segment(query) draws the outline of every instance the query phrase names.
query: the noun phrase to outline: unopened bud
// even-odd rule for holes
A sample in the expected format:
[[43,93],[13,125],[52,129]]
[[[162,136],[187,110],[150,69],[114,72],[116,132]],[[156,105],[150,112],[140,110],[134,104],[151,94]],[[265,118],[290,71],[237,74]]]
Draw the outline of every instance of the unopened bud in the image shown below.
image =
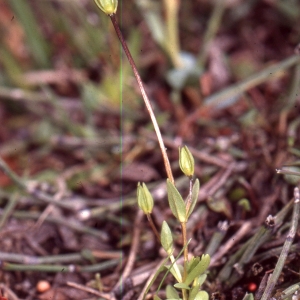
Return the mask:
[[118,4],[118,0],[94,0],[97,5],[105,14],[110,15],[114,14],[116,12]]
[[140,209],[142,209],[145,214],[149,214],[152,212],[153,206],[154,205],[153,198],[146,185],[143,182],[141,186],[140,183],[138,183],[137,192],[138,206],[139,204]]
[[185,175],[189,177],[193,176],[194,172],[194,159],[191,153],[187,147],[188,146],[184,146],[184,147],[179,148],[179,164],[182,171]]

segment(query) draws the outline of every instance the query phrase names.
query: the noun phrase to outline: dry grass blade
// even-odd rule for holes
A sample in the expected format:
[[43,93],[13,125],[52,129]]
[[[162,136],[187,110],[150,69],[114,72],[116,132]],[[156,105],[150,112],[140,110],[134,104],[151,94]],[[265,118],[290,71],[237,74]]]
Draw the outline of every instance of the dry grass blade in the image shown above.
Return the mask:
[[291,226],[285,242],[282,249],[281,253],[274,270],[270,275],[265,289],[263,294],[261,298],[261,300],[265,300],[270,299],[271,295],[272,292],[277,282],[284,265],[291,246],[293,242],[297,229],[299,216],[300,206],[300,194],[299,189],[297,186],[294,190],[294,204],[292,220]]

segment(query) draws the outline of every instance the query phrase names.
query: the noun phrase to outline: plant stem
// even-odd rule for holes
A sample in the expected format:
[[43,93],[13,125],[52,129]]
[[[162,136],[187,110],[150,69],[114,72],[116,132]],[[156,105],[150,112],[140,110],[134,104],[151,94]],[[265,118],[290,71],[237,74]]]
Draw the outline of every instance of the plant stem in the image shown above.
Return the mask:
[[282,251],[278,260],[275,268],[273,273],[270,276],[267,285],[263,294],[261,298],[261,300],[265,300],[270,299],[271,294],[276,284],[281,273],[287,257],[291,246],[294,240],[294,238],[296,234],[298,223],[300,207],[300,196],[299,189],[297,186],[294,190],[294,207],[292,219],[292,223],[288,234],[282,249]]
[[179,0],[171,0],[173,1],[168,0],[164,0],[164,5],[166,13],[166,33],[167,37],[164,41],[165,43],[165,47],[167,50],[170,57],[175,68],[179,68],[182,67],[182,64],[180,56],[179,35],[178,30],[178,12],[180,5],[180,4]]
[[147,214],[147,218],[154,233],[159,243],[160,243],[160,236],[157,230],[157,228],[156,228],[151,215],[149,214]]
[[154,114],[150,101],[147,95],[142,81],[134,61],[128,48],[125,40],[120,30],[115,14],[111,14],[110,17],[116,32],[121,43],[125,53],[131,66],[139,87],[141,91],[142,95],[144,101],[152,122],[156,133],[157,137],[161,150],[164,162],[167,175],[169,179],[172,183],[174,183],[174,179],[172,173],[169,161],[164,144],[161,133]]
[[181,224],[182,232],[183,241],[184,251],[184,268],[183,281],[185,281],[187,274],[187,267],[186,265],[188,261],[188,252],[187,237],[186,226],[186,222],[182,222]]
[[183,282],[183,280],[179,269],[175,261],[175,259],[173,255],[170,255],[170,260],[173,265],[174,270],[177,276],[176,278],[178,282]]
[[2,268],[5,271],[35,271],[42,272],[69,273],[80,272],[78,273],[85,272],[97,272],[102,271],[115,266],[119,264],[121,260],[117,259],[113,259],[113,260],[106,261],[101,263],[86,266],[72,265],[52,265],[44,264],[32,265],[16,264],[4,262],[3,261]]

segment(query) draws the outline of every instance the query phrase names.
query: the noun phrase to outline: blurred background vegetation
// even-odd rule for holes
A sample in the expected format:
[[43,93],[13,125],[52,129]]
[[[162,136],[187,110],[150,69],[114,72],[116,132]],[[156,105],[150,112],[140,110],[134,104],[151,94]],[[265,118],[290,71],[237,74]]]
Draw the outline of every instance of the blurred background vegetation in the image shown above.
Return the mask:
[[[225,125],[212,120],[219,109],[232,108],[231,117],[235,118],[235,110],[239,116],[240,124],[264,122],[265,115],[274,109],[281,109],[286,106],[292,107],[295,101],[295,82],[292,91],[288,90],[292,81],[286,68],[295,64],[295,60],[273,70],[266,69],[266,73],[260,73],[268,66],[281,62],[292,55],[299,40],[299,7],[296,1],[202,1],[178,2],[178,7],[169,5],[172,1],[143,1],[119,1],[118,18],[133,55],[146,83],[160,122],[168,128],[167,134],[192,141],[199,132],[199,125],[210,130]],[[53,139],[67,136],[93,139],[95,145],[118,152],[121,123],[124,137],[132,133],[136,135],[136,128],[146,127],[145,111],[130,69],[108,18],[97,10],[93,1],[35,1],[11,0],[1,2],[1,56],[1,92],[3,119],[6,129],[1,138],[3,146],[2,156],[13,155],[9,145],[4,146],[13,137],[7,132],[9,127],[14,134],[26,136],[14,150],[15,156],[28,145],[44,144],[46,149],[53,146]],[[88,146],[83,156],[87,159],[95,159],[95,154],[90,155]],[[107,135],[103,130],[112,132],[116,140],[109,145],[111,134]],[[48,151],[43,148],[36,151],[43,156]],[[23,165],[28,152],[22,153]],[[35,160],[29,159],[30,169]],[[263,91],[259,84],[266,82]],[[105,162],[107,154],[100,154]],[[107,142],[97,141],[100,137]],[[16,137],[15,142],[21,141]]]
[[[129,247],[132,222],[132,210],[125,210],[135,202],[135,192],[137,181],[151,182],[155,187],[165,179],[162,161],[149,120],[131,70],[121,48],[109,18],[99,11],[92,0],[1,0],[0,8],[0,156],[23,181],[33,183],[35,188],[52,197],[59,191],[68,207],[63,211],[46,212],[46,217],[53,214],[59,219],[69,219],[98,232],[90,231],[92,236],[106,234],[109,239],[90,243],[83,240],[72,243],[60,231],[59,243],[53,236],[40,242],[40,246],[49,254],[79,251],[84,247],[111,250]],[[199,212],[208,208],[213,215],[208,220],[206,213],[192,224],[197,227],[208,226],[200,233],[195,228],[190,231],[203,236],[202,251],[220,219],[239,220],[256,216],[260,210],[259,197],[266,197],[281,188],[282,202],[286,203],[295,181],[279,179],[274,174],[275,168],[295,162],[299,156],[299,108],[300,58],[295,52],[300,41],[300,9],[298,0],[231,0],[217,1],[203,0],[189,1],[119,0],[117,17],[130,49],[144,80],[165,139],[175,176],[179,177],[178,146],[185,142],[191,145],[198,163],[196,173],[203,185],[228,168],[229,162],[244,163],[226,182],[219,191],[216,201],[211,197],[205,208],[199,206]],[[7,213],[2,218],[1,227],[8,229],[15,217],[21,227],[32,226],[45,210],[45,204],[27,197],[6,174],[0,172],[1,206]],[[153,259],[158,255],[155,246],[145,244],[143,248],[150,247],[140,259]],[[33,249],[14,239],[13,234],[10,238],[27,254],[37,255]],[[247,198],[252,204],[252,210],[243,208],[239,201]],[[23,276],[18,277],[13,273],[5,282],[22,282]],[[27,296],[25,286],[14,287],[22,297]],[[168,213],[156,211],[157,220],[169,217]],[[81,218],[76,214],[85,208],[91,214]],[[215,195],[204,190],[201,201]],[[282,205],[268,207],[275,214]],[[13,252],[11,244],[4,247],[2,251]],[[61,223],[44,217],[59,228]],[[38,280],[31,277],[31,286]],[[84,230],[74,229],[77,235]]]

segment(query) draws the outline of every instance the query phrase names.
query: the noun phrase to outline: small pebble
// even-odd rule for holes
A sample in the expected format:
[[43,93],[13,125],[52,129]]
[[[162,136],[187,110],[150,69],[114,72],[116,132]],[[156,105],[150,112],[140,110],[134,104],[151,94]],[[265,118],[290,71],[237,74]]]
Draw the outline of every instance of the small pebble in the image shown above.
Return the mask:
[[41,293],[43,293],[47,291],[51,288],[51,286],[49,282],[45,280],[42,280],[38,281],[38,282],[36,286],[37,291]]

